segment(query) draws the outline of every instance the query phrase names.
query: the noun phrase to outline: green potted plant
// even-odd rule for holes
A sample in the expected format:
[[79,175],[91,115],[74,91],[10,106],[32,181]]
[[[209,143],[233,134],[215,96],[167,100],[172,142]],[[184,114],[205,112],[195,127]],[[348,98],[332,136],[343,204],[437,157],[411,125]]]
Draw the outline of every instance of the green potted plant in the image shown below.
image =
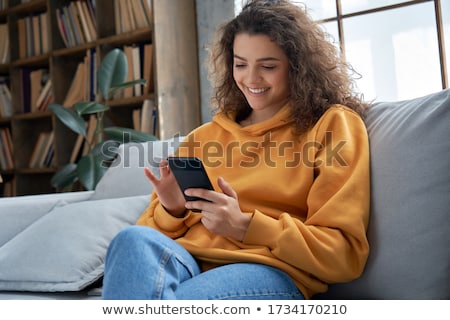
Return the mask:
[[[76,103],[70,108],[54,103],[49,105],[49,108],[61,122],[77,134],[82,135],[89,148],[88,153],[80,158],[76,163],[69,163],[60,168],[52,178],[51,182],[53,187],[64,190],[78,181],[86,190],[93,190],[108,168],[110,163],[116,156],[119,144],[127,142],[141,142],[158,140],[153,135],[128,128],[112,127],[105,128],[103,122],[104,113],[109,109],[107,104],[119,90],[138,84],[144,85],[146,81],[142,79],[129,82],[125,82],[128,71],[127,59],[123,51],[119,49],[113,49],[103,59],[97,71],[97,85],[98,91],[95,96],[95,101],[85,101]],[[84,116],[96,114],[97,124],[93,141],[88,140]]]

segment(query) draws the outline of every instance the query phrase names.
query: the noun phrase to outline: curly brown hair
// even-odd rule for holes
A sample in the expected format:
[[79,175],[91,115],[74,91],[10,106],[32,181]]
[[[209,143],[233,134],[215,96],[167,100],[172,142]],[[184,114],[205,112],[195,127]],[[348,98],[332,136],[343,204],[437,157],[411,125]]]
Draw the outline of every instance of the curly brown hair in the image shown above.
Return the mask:
[[315,22],[310,18],[305,10],[287,0],[250,0],[245,5],[239,15],[219,28],[210,51],[209,62],[209,70],[215,93],[212,99],[217,112],[237,112],[237,122],[246,118],[252,110],[233,79],[233,47],[235,36],[240,33],[247,33],[252,35],[261,34],[266,35],[280,46],[288,58],[290,66],[289,76],[290,82],[290,100],[293,110],[293,115],[297,133],[301,134],[312,127],[326,110],[333,104],[342,104],[354,110],[362,116],[368,104],[362,101],[362,97],[354,93],[354,80],[351,75],[356,74],[351,66],[344,61],[338,53],[335,46],[328,39],[328,34]]

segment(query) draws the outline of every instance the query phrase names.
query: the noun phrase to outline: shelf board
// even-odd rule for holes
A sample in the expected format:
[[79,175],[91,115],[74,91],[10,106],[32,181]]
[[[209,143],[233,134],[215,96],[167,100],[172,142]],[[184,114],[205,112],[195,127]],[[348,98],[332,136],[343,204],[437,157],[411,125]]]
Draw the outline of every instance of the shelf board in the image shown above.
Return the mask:
[[52,116],[52,112],[48,111],[42,111],[44,112],[37,111],[39,112],[32,112],[17,114],[13,115],[13,117],[11,118],[18,120],[30,120],[42,118],[50,117]]
[[54,56],[69,56],[81,53],[85,54],[86,50],[91,49],[96,47],[96,43],[95,41],[93,42],[86,43],[72,47],[57,49],[52,52],[53,57]]
[[52,167],[48,167],[50,168],[26,168],[16,169],[16,173],[23,174],[51,174],[56,172],[56,168]]
[[102,39],[98,40],[98,45],[121,45],[129,43],[151,42],[152,36],[152,27],[146,27],[129,32],[125,33],[118,34],[102,38]]
[[20,4],[15,5],[5,10],[7,15],[8,14],[16,13],[19,14],[24,13],[28,13],[32,11],[42,11],[47,9],[47,5],[46,0],[33,0],[28,2]]
[[128,98],[111,100],[107,102],[107,105],[112,108],[119,107],[125,107],[123,106],[129,107],[133,107],[139,104],[142,104],[144,100],[149,99],[155,100],[155,95],[153,94],[147,94],[145,95],[139,96],[135,96]]
[[47,66],[49,63],[49,55],[47,52],[46,54],[38,55],[39,56],[28,57],[17,60],[12,63],[12,66],[16,67],[31,66],[29,65],[36,66]]

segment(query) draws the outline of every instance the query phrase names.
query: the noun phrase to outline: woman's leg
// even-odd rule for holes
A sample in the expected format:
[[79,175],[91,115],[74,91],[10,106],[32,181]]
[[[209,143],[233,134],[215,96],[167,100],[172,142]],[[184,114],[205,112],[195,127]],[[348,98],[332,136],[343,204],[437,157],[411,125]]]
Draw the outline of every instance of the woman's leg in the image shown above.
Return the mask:
[[105,272],[103,284],[103,299],[177,299],[174,294],[180,283],[200,273],[198,265],[194,258],[179,244],[152,228],[140,226],[132,226],[124,229],[113,239],[108,249],[105,262]]
[[199,300],[209,299],[214,300],[287,300],[304,299],[302,294],[295,285],[291,278],[285,273],[275,268],[265,265],[249,263],[236,263],[215,268],[200,274],[183,282],[175,291],[176,299]]

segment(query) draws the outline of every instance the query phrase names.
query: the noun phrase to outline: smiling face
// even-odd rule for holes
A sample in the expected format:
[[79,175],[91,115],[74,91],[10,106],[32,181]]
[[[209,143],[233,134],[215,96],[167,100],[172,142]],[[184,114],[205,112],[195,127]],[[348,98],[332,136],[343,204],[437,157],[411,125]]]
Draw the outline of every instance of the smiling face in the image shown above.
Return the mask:
[[254,122],[258,122],[266,120],[273,116],[288,101],[290,92],[289,85],[289,63],[286,55],[281,48],[266,35],[251,35],[247,33],[241,33],[236,35],[234,42],[234,55],[233,76],[236,83],[245,96],[249,104],[253,111],[250,116]]

